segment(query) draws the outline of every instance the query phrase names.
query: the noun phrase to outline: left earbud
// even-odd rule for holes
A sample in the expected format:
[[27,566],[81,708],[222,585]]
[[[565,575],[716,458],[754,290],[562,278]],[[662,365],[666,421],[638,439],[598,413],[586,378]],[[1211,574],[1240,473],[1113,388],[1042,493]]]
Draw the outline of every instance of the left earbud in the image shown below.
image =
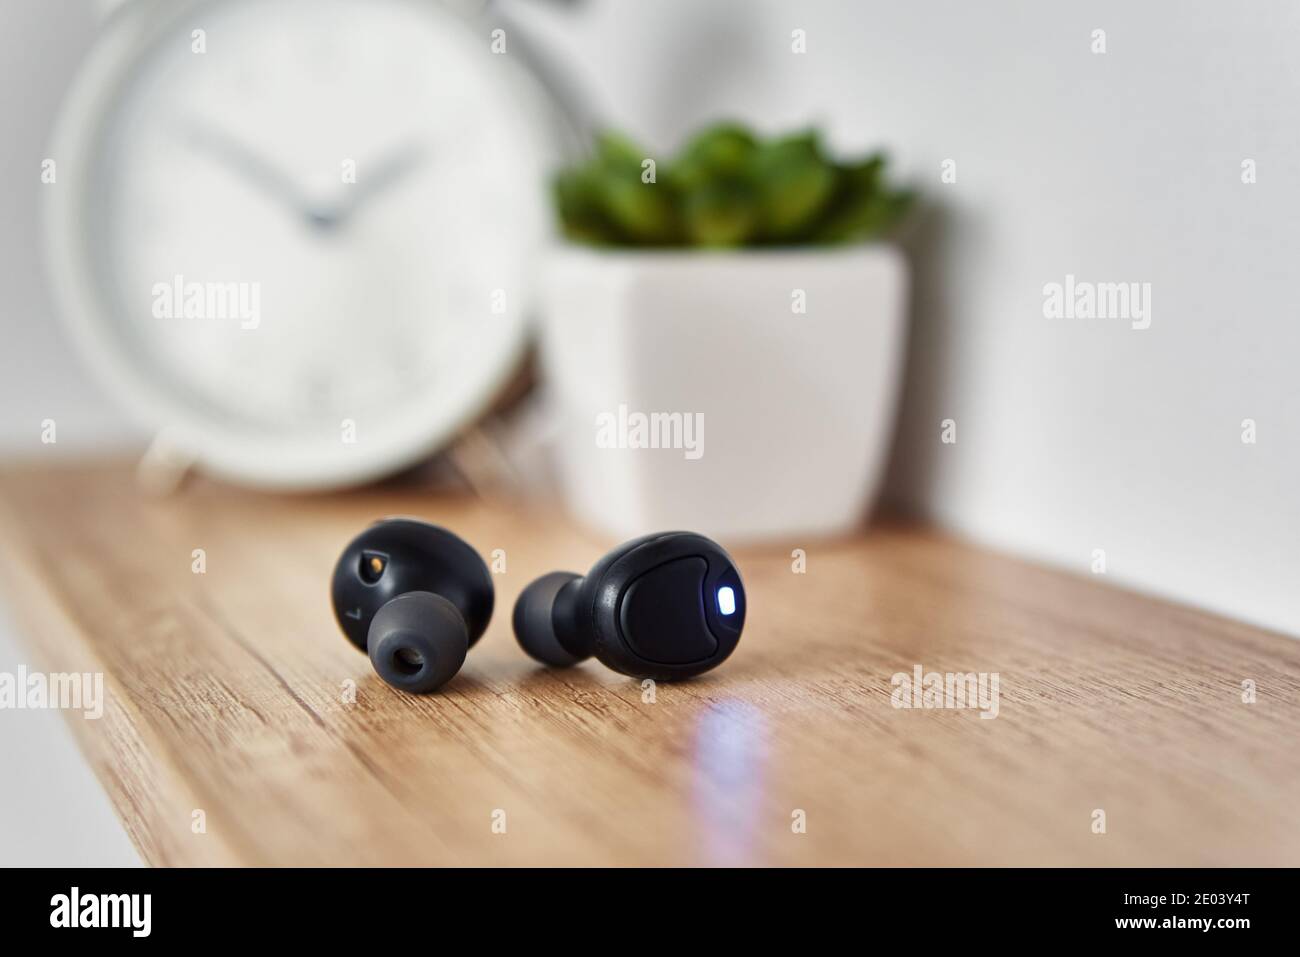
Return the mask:
[[361,650],[366,651],[379,677],[399,690],[419,694],[435,691],[458,673],[469,649],[481,636],[490,620],[494,603],[494,587],[489,570],[475,550],[456,535],[440,527],[413,519],[391,518],[376,523],[348,543],[334,569],[331,592],[335,616],[346,637]]

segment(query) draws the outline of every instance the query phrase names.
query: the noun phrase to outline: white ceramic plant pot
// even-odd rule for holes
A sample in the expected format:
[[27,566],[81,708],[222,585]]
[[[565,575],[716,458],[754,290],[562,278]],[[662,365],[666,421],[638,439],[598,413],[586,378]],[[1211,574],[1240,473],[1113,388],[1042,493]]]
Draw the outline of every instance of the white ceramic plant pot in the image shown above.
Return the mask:
[[581,521],[618,539],[673,528],[696,530],[728,543],[843,534],[862,521],[880,486],[893,425],[901,370],[906,299],[906,261],[893,246],[869,245],[830,250],[729,252],[597,251],[565,246],[549,256],[542,280],[542,366],[559,415],[558,464],[566,504]]

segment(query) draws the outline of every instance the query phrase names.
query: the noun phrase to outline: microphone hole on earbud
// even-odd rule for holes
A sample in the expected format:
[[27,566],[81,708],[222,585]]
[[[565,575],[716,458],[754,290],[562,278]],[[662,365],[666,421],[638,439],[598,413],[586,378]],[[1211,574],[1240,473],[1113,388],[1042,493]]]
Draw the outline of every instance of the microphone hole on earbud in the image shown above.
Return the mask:
[[363,551],[360,557],[358,569],[360,578],[367,584],[374,584],[381,578],[388,564],[388,556],[374,551]]
[[407,648],[401,648],[394,653],[393,660],[394,668],[399,672],[406,675],[416,675],[424,668],[424,657],[414,650]]

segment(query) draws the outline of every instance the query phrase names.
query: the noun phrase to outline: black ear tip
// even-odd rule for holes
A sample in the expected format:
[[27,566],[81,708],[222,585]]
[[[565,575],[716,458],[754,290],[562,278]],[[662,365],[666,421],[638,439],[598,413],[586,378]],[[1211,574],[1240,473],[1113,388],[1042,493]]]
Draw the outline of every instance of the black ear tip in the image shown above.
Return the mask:
[[553,612],[557,595],[566,584],[581,577],[570,572],[553,572],[536,579],[521,592],[514,607],[512,622],[516,637],[523,650],[535,660],[554,667],[569,667],[583,660],[566,650],[555,633]]
[[372,665],[383,680],[394,687],[410,693],[423,694],[436,690],[457,674],[464,662],[469,644],[466,623],[454,604],[441,596],[427,592],[407,592],[388,602],[375,615],[370,627],[367,644]]

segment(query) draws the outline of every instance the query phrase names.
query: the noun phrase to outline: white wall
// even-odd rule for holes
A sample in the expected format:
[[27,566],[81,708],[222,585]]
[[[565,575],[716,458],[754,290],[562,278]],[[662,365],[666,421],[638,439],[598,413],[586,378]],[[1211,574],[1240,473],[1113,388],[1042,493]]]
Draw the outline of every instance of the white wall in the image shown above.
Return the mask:
[[[974,538],[1087,572],[1094,548],[1105,548],[1111,578],[1300,634],[1295,537],[1300,527],[1300,388],[1293,367],[1300,355],[1300,318],[1290,276],[1299,257],[1300,8],[1284,2],[1015,3],[728,0],[592,0],[576,11],[517,0],[510,8],[552,42],[607,116],[654,144],[672,144],[687,130],[726,113],[746,117],[770,129],[818,122],[842,149],[888,144],[901,170],[924,188],[931,208],[910,239],[918,269],[911,362],[891,484],[894,496]],[[0,349],[0,449],[30,449],[43,417],[60,414],[77,423],[78,441],[108,442],[128,433],[72,363],[50,321],[34,243],[36,176],[49,113],[89,33],[88,4],[68,0],[7,0],[0,40],[0,180],[6,188],[0,227],[0,341],[20,347]],[[1090,280],[1152,283],[1152,328],[1136,332],[1121,320],[1047,320],[1042,315],[1042,286],[1070,274]],[[1248,417],[1258,421],[1258,444],[1242,445],[1239,424]],[[957,445],[938,442],[943,418],[958,422]],[[939,184],[939,163],[956,159],[958,183]],[[1240,183],[1240,162],[1257,160],[1259,183]],[[808,53],[791,54],[790,32],[807,30]],[[1107,32],[1107,54],[1088,52],[1095,27]]]
[[[40,173],[57,107],[76,66],[92,40],[96,21],[90,0],[4,0],[0,20],[0,453],[33,457],[54,450],[69,455],[122,442],[135,434],[71,355],[60,325],[56,323],[44,275],[39,226],[41,191]],[[42,419],[58,421],[59,446],[40,445]]]
[[[772,128],[820,122],[843,149],[887,144],[904,172],[922,186],[933,208],[911,239],[918,268],[910,370],[891,477],[892,495],[974,538],[1089,573],[1093,549],[1104,548],[1111,579],[1300,634],[1297,545],[1300,529],[1300,316],[1293,275],[1300,260],[1300,7],[1286,3],[1160,2],[1156,3],[780,2],[662,0],[654,4],[605,2],[556,39],[571,52],[574,68],[597,83],[606,113],[653,143],[672,143],[696,125],[730,112]],[[1045,320],[1042,287],[1069,274],[1095,281],[1151,282],[1152,325],[1138,332],[1121,320]],[[940,444],[940,421],[957,421],[957,444]],[[957,184],[939,183],[940,163],[957,160]],[[1257,160],[1258,183],[1242,185],[1242,159]],[[1258,422],[1258,444],[1240,441],[1244,418]],[[1091,31],[1106,30],[1107,53],[1090,53]],[[793,29],[807,31],[807,54],[789,50]]]

